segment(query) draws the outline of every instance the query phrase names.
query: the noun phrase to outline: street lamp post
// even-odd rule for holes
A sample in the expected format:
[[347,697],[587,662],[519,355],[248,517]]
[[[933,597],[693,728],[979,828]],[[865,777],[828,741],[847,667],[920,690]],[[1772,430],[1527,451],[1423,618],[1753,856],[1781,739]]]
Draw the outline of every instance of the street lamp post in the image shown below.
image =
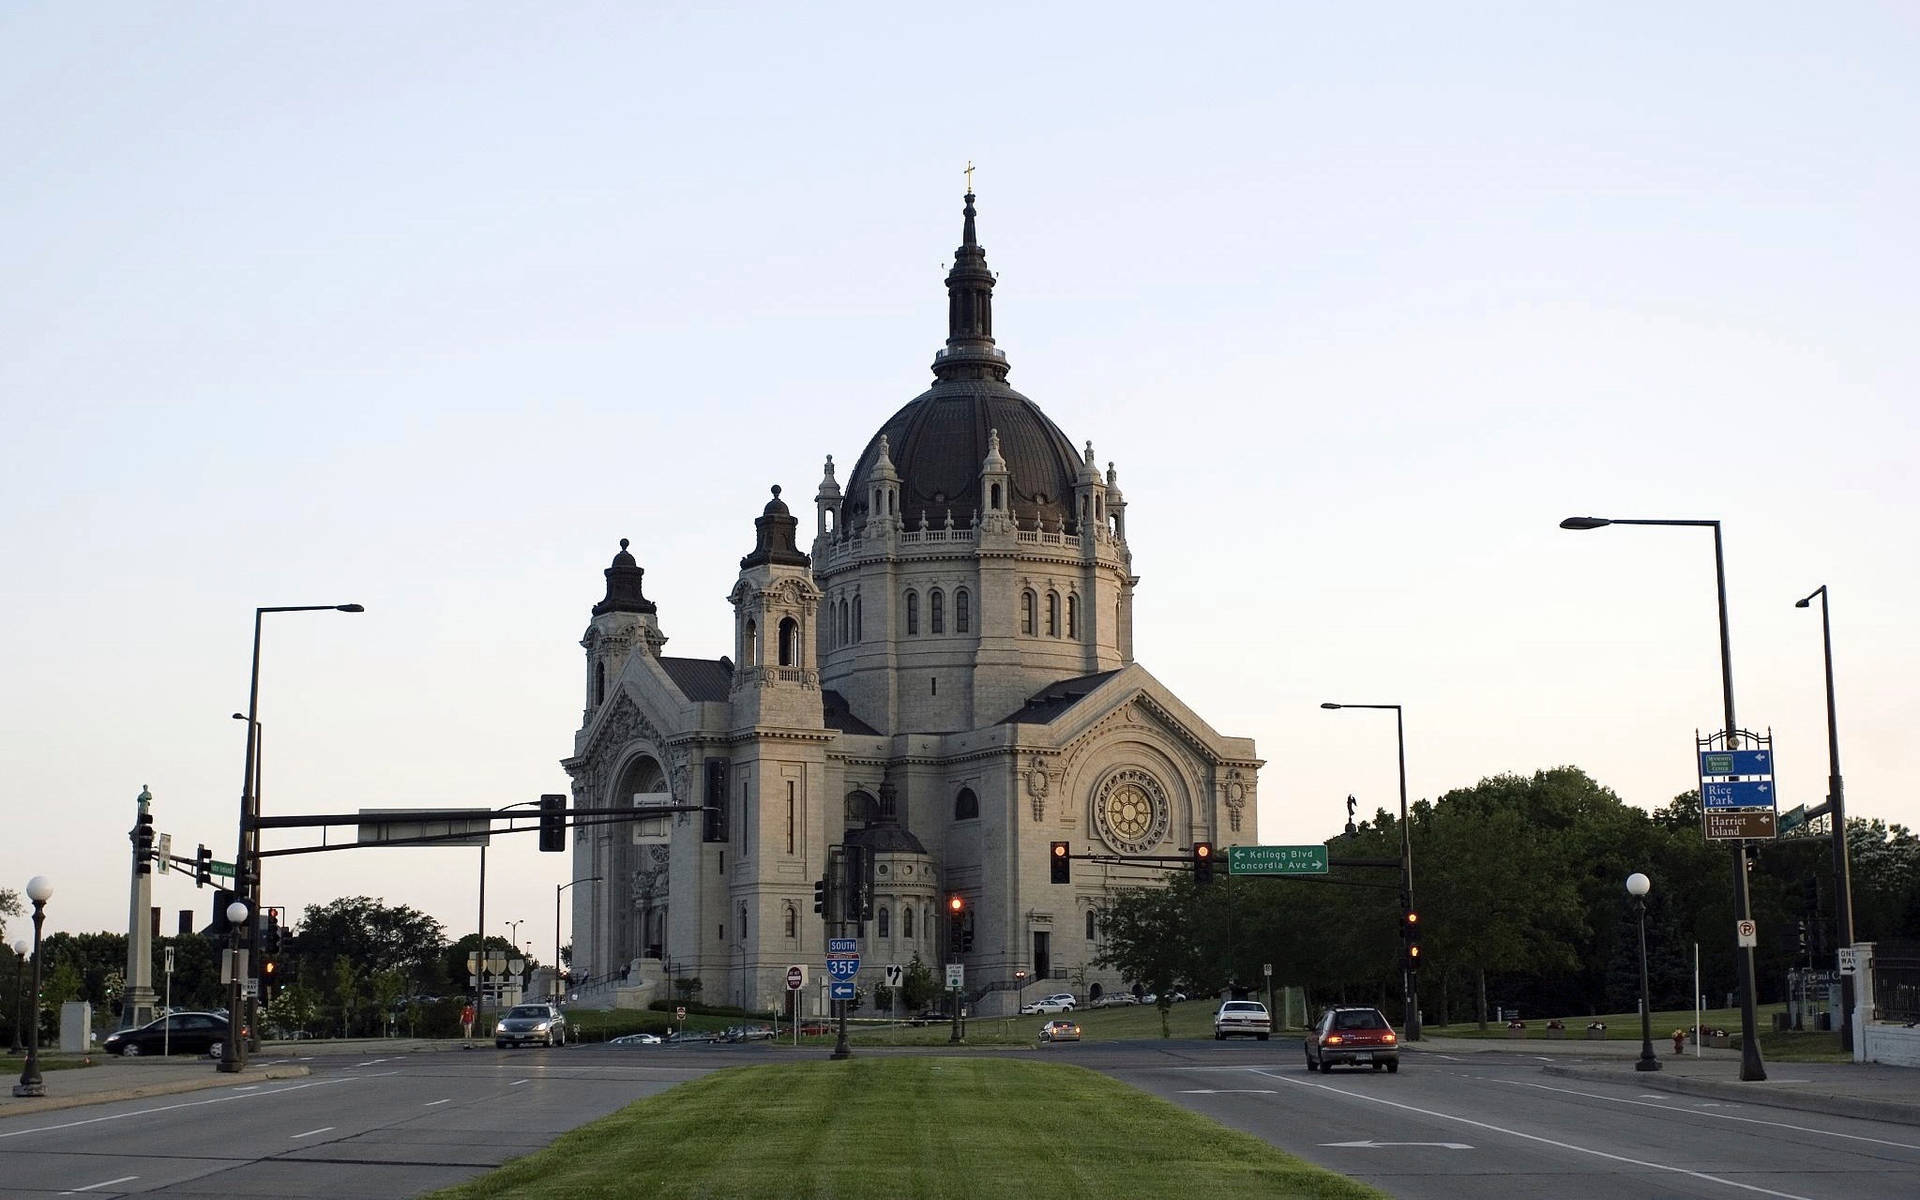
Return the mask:
[[[269,606],[256,608],[251,661],[249,701],[245,719],[248,726],[235,869],[235,893],[246,898],[249,912],[259,912],[261,895],[261,873],[257,850],[258,795],[256,791],[259,717],[258,708],[262,617],[268,613],[318,611],[365,612],[360,604],[308,606]],[[224,1040],[218,1070],[228,1073],[237,1072],[245,1065],[245,1048],[239,1036],[229,1036]],[[229,1035],[233,1034],[243,1009],[242,972],[235,970],[228,987]],[[235,946],[251,948],[252,937],[250,928]]]
[[[1694,519],[1614,519],[1591,517],[1568,517],[1559,524],[1562,529],[1585,530],[1617,525],[1704,527],[1713,530],[1726,749],[1732,750],[1738,735],[1730,659],[1730,641],[1721,526],[1720,520]],[[1735,956],[1742,1009],[1742,1058],[1739,1078],[1743,1081],[1763,1081],[1767,1078],[1759,1049],[1756,1009],[1757,981],[1753,948],[1736,945]],[[1732,854],[1737,922],[1750,921],[1752,916],[1745,841],[1734,840]]]
[[21,1039],[21,1026],[23,1022],[22,986],[26,970],[26,957],[29,947],[25,939],[16,939],[10,947],[16,956],[16,965],[11,1045],[9,1055],[19,1055],[24,1053],[24,1046]]
[[1659,1071],[1661,1067],[1651,1044],[1650,992],[1646,940],[1645,898],[1650,889],[1650,878],[1644,874],[1636,872],[1625,880],[1626,891],[1634,897],[1638,918],[1639,931],[1640,1001],[1642,1020],[1643,1044],[1640,1057],[1635,1066],[1636,1071]]
[[38,1097],[46,1095],[38,1058],[41,990],[41,940],[45,904],[52,894],[51,881],[44,876],[35,876],[27,884],[27,894],[33,905],[32,921],[33,927],[32,955],[33,959],[33,982],[28,1016],[29,1026],[27,1055],[19,1081],[12,1090],[15,1097]]
[[[1834,873],[1836,947],[1851,946],[1855,940],[1851,902],[1850,858],[1846,835],[1846,816],[1843,785],[1838,750],[1828,588],[1823,584],[1812,594],[1796,602],[1796,607],[1808,608],[1816,595],[1821,601],[1830,774],[1828,799]],[[1853,1045],[1853,977],[1842,973],[1840,977],[1842,993],[1840,1035],[1842,1048],[1851,1052]]]
[[553,981],[554,1005],[559,1006],[565,994],[560,975],[561,953],[561,896],[564,891],[578,884],[602,881],[602,876],[590,876],[575,879],[565,884],[557,884],[554,915],[554,938]]
[[243,1011],[239,1003],[242,979],[250,973],[242,930],[248,931],[252,909],[237,893],[224,910],[228,925],[227,972],[230,981],[227,1036],[221,1041],[221,1056],[216,1069],[221,1072],[234,1074],[245,1066]]
[[[1359,704],[1324,702],[1322,709],[1335,710],[1344,708],[1390,710],[1396,714],[1399,785],[1399,820],[1401,836],[1401,862],[1403,914],[1414,912],[1411,842],[1408,814],[1403,715],[1401,706],[1396,704]],[[1404,1006],[1403,1027],[1407,1041],[1421,1041],[1417,969],[1403,965],[1403,992]]]

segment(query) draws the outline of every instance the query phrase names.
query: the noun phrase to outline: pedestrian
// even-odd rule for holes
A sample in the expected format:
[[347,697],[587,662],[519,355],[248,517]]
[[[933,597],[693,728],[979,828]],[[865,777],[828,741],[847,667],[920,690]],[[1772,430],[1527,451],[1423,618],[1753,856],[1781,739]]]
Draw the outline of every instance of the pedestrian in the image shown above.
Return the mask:
[[1675,1029],[1672,1035],[1673,1043],[1673,1052],[1676,1056],[1684,1054],[1684,1045],[1686,1034],[1685,1030],[1681,1029]]

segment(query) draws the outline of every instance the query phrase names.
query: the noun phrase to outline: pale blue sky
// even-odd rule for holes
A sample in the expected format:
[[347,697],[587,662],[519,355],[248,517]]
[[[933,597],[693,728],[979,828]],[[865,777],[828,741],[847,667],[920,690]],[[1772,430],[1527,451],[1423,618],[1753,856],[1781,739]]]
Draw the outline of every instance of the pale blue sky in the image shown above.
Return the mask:
[[[541,5],[13,5],[0,13],[1,535],[10,572],[0,633],[0,771],[11,797],[0,881],[54,877],[53,928],[112,929],[125,921],[125,833],[142,783],[154,789],[160,828],[232,856],[253,606],[355,601],[368,612],[270,617],[262,684],[268,811],[508,803],[560,789],[582,698],[580,635],[619,537],[631,538],[675,655],[729,652],[728,590],[770,483],[809,499],[827,453],[844,463],[929,379],[969,158],[1013,383],[1120,472],[1138,574],[1139,659],[1221,731],[1259,741],[1263,841],[1316,841],[1337,829],[1349,791],[1368,812],[1395,799],[1391,715],[1319,711],[1322,699],[1406,704],[1410,788],[1427,797],[1494,773],[1575,764],[1649,808],[1692,786],[1691,738],[1720,720],[1710,537],[1701,531],[1556,529],[1563,515],[1723,518],[1742,723],[1773,727],[1785,799],[1818,803],[1827,776],[1818,619],[1792,602],[1823,582],[1833,587],[1844,764],[1853,811],[1918,825],[1915,413],[1920,11],[1903,4],[1121,5]],[[330,854],[269,867],[269,899],[292,907],[362,891],[472,925],[473,851]],[[570,865],[522,840],[491,855],[489,914],[550,955],[552,889]],[[166,877],[155,902],[205,910],[209,896]]]

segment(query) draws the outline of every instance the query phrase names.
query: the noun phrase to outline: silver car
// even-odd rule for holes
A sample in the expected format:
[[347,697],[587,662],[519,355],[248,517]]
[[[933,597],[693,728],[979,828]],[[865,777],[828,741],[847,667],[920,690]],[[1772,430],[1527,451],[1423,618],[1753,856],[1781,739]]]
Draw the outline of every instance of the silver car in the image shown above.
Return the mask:
[[565,1045],[566,1036],[566,1018],[557,1008],[546,1004],[520,1004],[511,1008],[498,1021],[495,1032],[496,1047],[501,1048],[526,1043],[537,1043],[552,1047]]

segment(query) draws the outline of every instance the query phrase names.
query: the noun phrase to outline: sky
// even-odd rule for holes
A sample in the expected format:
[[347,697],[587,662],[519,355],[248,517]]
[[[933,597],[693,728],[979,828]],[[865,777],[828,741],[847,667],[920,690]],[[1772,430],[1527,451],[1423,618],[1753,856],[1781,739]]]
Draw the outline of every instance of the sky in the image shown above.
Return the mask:
[[[1828,776],[1820,616],[1793,601],[1829,586],[1842,765],[1851,813],[1920,826],[1916,517],[1920,11],[1907,4],[837,4],[13,4],[0,11],[0,562],[0,772],[7,794],[0,887],[50,876],[49,931],[125,928],[128,830],[143,785],[176,852],[233,857],[255,606],[362,603],[366,612],[269,615],[262,645],[263,811],[284,816],[407,806],[501,807],[561,790],[585,694],[581,638],[619,538],[631,538],[673,656],[730,653],[729,591],[771,483],[809,501],[827,455],[848,466],[887,417],[930,382],[969,160],[1012,383],[1120,475],[1135,563],[1137,659],[1222,733],[1257,740],[1261,842],[1308,843],[1398,800],[1392,713],[1320,710],[1321,701],[1404,705],[1408,789],[1417,800],[1497,774],[1574,765],[1649,810],[1696,786],[1692,739],[1722,723],[1712,539],[1706,529],[1558,529],[1566,515],[1722,520],[1739,724],[1773,733],[1782,805],[1822,801]],[[267,901],[293,909],[359,893],[432,913],[457,936],[477,921],[477,851],[384,849],[279,858],[267,865]],[[486,922],[552,958],[553,892],[572,865],[520,835],[489,851]],[[155,877],[153,903],[207,914],[212,895],[176,874]]]

